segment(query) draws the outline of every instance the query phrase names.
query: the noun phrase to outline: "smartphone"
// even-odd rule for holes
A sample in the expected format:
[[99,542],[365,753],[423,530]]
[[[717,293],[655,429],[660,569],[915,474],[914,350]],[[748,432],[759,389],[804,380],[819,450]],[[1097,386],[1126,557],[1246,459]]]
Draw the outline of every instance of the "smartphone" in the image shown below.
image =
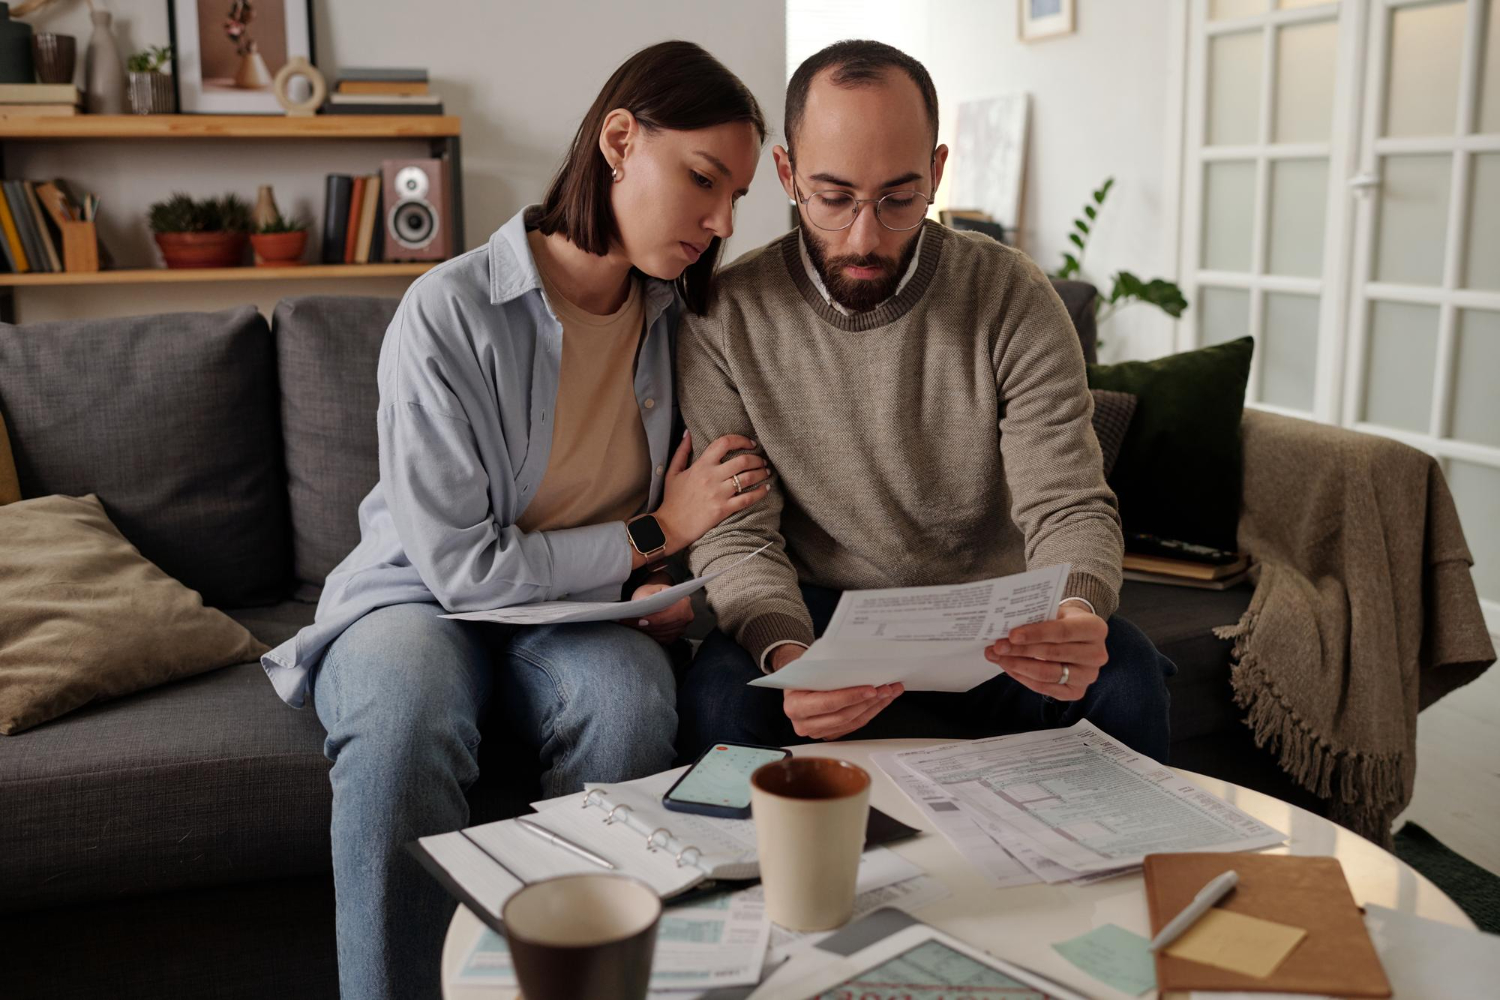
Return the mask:
[[791,756],[790,751],[783,748],[731,743],[715,743],[707,748],[694,763],[663,796],[662,803],[665,808],[676,811],[725,818],[748,818],[750,814],[750,776],[761,765]]

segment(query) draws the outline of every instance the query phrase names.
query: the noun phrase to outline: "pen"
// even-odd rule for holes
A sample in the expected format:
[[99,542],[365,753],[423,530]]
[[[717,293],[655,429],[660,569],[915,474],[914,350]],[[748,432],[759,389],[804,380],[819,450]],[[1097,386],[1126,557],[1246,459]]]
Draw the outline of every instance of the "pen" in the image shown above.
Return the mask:
[[615,870],[616,866],[605,858],[531,821],[518,817],[515,822],[524,829],[556,846],[573,853],[597,865],[610,870]]
[[1238,881],[1237,872],[1230,870],[1218,876],[1205,885],[1182,911],[1170,920],[1148,945],[1148,950],[1155,952],[1170,944],[1183,934],[1205,913],[1235,887]]

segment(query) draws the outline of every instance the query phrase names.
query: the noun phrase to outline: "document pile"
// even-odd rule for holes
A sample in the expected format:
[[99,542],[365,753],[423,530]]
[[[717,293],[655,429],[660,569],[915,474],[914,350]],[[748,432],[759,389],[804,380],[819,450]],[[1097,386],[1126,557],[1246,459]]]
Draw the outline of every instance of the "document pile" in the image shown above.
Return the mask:
[[1287,837],[1082,721],[1067,729],[1033,732],[943,745],[873,758],[951,843],[996,887],[1068,881],[1085,884],[1137,870],[1148,853],[1253,850],[1282,843]]

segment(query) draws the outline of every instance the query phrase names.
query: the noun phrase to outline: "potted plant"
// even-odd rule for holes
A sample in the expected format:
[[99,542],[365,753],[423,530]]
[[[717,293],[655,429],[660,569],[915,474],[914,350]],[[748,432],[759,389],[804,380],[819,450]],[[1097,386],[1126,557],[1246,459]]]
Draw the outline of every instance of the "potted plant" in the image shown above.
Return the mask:
[[170,199],[151,205],[149,213],[149,224],[168,268],[237,266],[242,262],[250,220],[250,207],[244,200],[233,194],[196,201],[186,194],[176,193]]
[[277,211],[272,219],[261,224],[249,237],[253,249],[257,257],[257,266],[297,266],[303,263],[303,254],[307,243],[308,223],[300,218],[288,220]]
[[127,60],[129,75],[129,95],[132,111],[137,114],[153,114],[170,113],[174,110],[171,75],[161,71],[163,66],[172,60],[172,46],[153,46],[136,53]]

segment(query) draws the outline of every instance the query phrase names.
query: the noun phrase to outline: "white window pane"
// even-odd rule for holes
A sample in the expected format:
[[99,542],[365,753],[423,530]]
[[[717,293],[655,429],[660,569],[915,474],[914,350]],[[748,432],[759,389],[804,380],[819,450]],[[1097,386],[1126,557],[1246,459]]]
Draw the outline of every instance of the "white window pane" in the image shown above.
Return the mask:
[[1269,249],[1268,272],[1279,275],[1321,277],[1327,188],[1327,161],[1323,159],[1293,159],[1273,162],[1271,166]]
[[1473,289],[1500,290],[1500,154],[1477,154],[1472,161],[1470,209],[1465,219],[1468,230],[1464,286]]
[[1273,405],[1308,411],[1313,409],[1320,300],[1317,296],[1276,293],[1266,293],[1264,328],[1260,342],[1262,356],[1261,401]]
[[1372,302],[1363,419],[1376,424],[1425,433],[1429,430],[1439,311],[1436,306],[1391,302]]
[[1452,161],[1447,154],[1435,155],[1389,156],[1383,159],[1376,252],[1375,281],[1430,285],[1440,285],[1443,277],[1444,243]]
[[1199,325],[1200,343],[1205,346],[1224,342],[1246,336],[1249,332],[1249,292],[1242,289],[1203,287],[1199,293]]
[[1268,0],[1210,0],[1209,9],[1209,17],[1214,20],[1225,19],[1264,13],[1268,10]]
[[1478,130],[1483,133],[1500,133],[1500,8],[1492,3],[1488,12],[1486,37],[1484,42],[1483,67],[1479,105]]
[[1474,559],[1473,579],[1480,598],[1500,602],[1500,469],[1455,459],[1449,461],[1448,480],[1468,546]]
[[1255,163],[1251,161],[1225,161],[1205,164],[1202,251],[1203,268],[1213,270],[1249,272],[1251,263],[1251,247],[1255,193]]
[[1455,127],[1460,65],[1465,17],[1464,2],[1447,3],[1396,8],[1390,12],[1389,33],[1390,40],[1386,97],[1385,136],[1451,135]]
[[1278,9],[1290,9],[1320,5],[1325,4],[1331,7],[1336,7],[1336,2],[1330,2],[1330,0],[1277,0],[1276,5]]
[[1279,30],[1275,89],[1275,116],[1273,138],[1274,142],[1325,142],[1330,140],[1338,30],[1335,20],[1286,27]]
[[1236,145],[1256,143],[1259,138],[1259,113],[1264,36],[1261,30],[1213,36],[1209,40],[1208,63],[1209,88],[1206,129],[1208,145]]
[[1500,396],[1496,392],[1496,379],[1500,374],[1500,312],[1472,310],[1462,310],[1459,315],[1456,346],[1456,363],[1450,431],[1453,438],[1485,445],[1500,446]]

